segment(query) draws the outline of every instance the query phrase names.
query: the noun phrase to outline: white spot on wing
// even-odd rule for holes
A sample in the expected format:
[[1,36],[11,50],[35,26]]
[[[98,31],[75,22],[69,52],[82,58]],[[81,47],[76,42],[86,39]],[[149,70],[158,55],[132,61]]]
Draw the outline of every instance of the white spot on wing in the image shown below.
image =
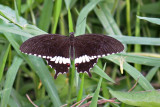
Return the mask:
[[52,68],[52,66],[50,64],[49,66]]
[[92,56],[91,55],[90,60],[94,59],[94,56]]
[[66,58],[64,57],[62,58],[63,64],[66,64]]
[[75,59],[75,64],[78,63],[78,58]]
[[85,56],[82,56],[82,62],[85,63]]
[[59,57],[60,59],[59,55],[56,59],[55,63],[58,63],[59,61]]
[[80,64],[81,62],[82,64],[82,57],[80,57],[78,59]]
[[57,57],[56,55],[55,57],[54,57],[49,61],[55,61]]
[[87,62],[89,62],[90,61],[88,56],[86,55],[84,56]]
[[102,56],[100,55],[96,56],[99,58]]
[[103,54],[102,57],[106,56],[107,55]]
[[51,56],[47,56],[47,59],[51,58],[49,57]]
[[67,59],[67,63],[70,63],[70,58],[65,58]]
[[59,62],[61,65],[63,60],[62,57],[59,57]]
[[41,56],[44,58],[46,58],[46,56]]
[[83,72],[88,74],[88,72],[86,71]]

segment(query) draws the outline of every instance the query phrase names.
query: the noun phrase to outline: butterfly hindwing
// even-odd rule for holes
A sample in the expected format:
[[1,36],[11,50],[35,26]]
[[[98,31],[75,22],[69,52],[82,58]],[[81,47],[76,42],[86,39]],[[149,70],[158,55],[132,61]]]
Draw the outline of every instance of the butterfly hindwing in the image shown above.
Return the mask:
[[63,74],[68,72],[69,70],[70,64],[62,64],[56,63],[53,61],[48,60],[50,59],[46,59],[47,63],[50,67],[55,69],[56,72],[55,73],[54,78],[56,79],[59,74]]
[[91,77],[90,69],[93,68],[94,64],[98,63],[97,62],[97,58],[93,59],[88,62],[82,63],[77,63],[76,65],[76,69],[78,73],[82,72],[83,74],[85,72]]

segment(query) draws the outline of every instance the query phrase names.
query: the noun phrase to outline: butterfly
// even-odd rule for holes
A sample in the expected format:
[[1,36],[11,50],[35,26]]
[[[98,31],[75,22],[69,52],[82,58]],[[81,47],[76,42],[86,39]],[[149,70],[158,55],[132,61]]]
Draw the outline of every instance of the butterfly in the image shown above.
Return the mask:
[[82,72],[82,73],[86,72],[91,77],[90,69],[97,63],[97,59],[105,56],[122,52],[124,48],[123,44],[119,41],[109,36],[98,34],[86,34],[74,37],[74,33],[70,33],[70,36],[65,36],[58,34],[45,34],[36,36],[29,39],[24,42],[20,47],[20,51],[23,53],[40,57],[45,59],[50,67],[55,69],[56,72],[54,78],[56,79],[59,73],[63,74],[68,72],[71,62],[71,60],[75,60],[75,66],[78,73]]

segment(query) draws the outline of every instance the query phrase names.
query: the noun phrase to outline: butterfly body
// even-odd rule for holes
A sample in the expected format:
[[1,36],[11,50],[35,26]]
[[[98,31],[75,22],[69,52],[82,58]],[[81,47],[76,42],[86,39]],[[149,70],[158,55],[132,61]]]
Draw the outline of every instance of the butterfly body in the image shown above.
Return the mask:
[[22,44],[20,48],[21,52],[31,55],[37,56],[45,59],[50,67],[54,68],[56,72],[55,77],[56,79],[59,73],[67,73],[69,69],[71,61],[71,60],[75,60],[75,64],[77,72],[88,73],[89,76],[91,76],[90,69],[93,68],[94,64],[96,64],[98,58],[112,54],[122,52],[124,48],[124,47],[121,42],[111,37],[105,35],[95,34],[87,34],[74,37],[74,33],[71,33],[69,37],[60,35],[58,34],[46,34],[37,36],[29,39]]

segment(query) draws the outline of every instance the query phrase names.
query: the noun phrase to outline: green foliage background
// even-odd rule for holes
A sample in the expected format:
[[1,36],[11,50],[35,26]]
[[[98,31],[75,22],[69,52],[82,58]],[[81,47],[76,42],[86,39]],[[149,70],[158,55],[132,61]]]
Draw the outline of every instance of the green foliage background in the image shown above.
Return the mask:
[[[160,12],[160,1],[158,0],[81,0],[6,0],[1,0],[0,3],[0,97],[0,107],[31,107],[33,106],[26,96],[27,93],[34,103],[40,107],[58,107],[67,104],[70,106],[83,99],[88,95],[93,96],[90,100],[86,101],[80,105],[86,104],[89,101],[91,101],[90,107],[104,106],[105,107],[119,107],[146,106],[151,107],[160,106],[159,102],[159,91],[154,91],[160,88],[160,73],[159,69],[160,63],[160,37]],[[125,47],[125,51],[123,53],[107,56],[100,58],[92,70],[92,78],[89,78],[87,74],[78,74],[73,66],[68,74],[60,75],[54,81],[54,70],[49,67],[43,59],[23,54],[19,50],[20,45],[29,38],[38,35],[48,33],[58,33],[64,35],[69,35],[69,32],[75,32],[76,36],[87,33],[105,34],[114,37],[123,43]],[[119,104],[108,102],[97,105],[97,101],[99,101],[110,99],[115,97],[121,103]],[[136,80],[138,83],[132,93],[126,93],[134,84]],[[120,69],[124,72],[123,74],[120,73]]]

